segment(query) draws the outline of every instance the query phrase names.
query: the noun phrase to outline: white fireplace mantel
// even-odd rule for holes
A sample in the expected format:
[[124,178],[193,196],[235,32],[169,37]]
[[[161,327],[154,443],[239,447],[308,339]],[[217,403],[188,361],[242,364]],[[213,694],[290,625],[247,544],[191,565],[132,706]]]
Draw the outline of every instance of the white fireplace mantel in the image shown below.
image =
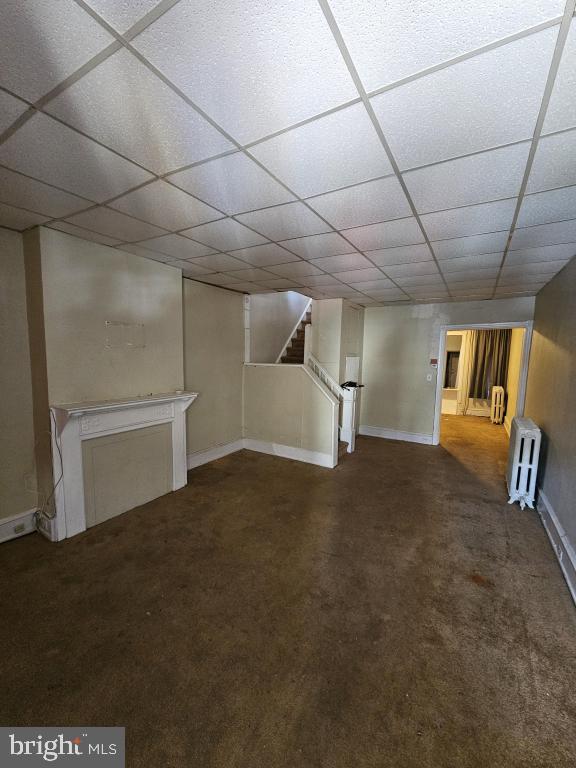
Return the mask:
[[84,483],[82,460],[82,442],[87,439],[110,435],[164,423],[170,423],[172,427],[172,464],[173,470],[172,489],[176,490],[186,485],[186,411],[199,393],[180,391],[126,399],[51,405],[53,470],[55,489],[54,494],[56,517],[50,533],[51,538],[58,541],[86,530]]

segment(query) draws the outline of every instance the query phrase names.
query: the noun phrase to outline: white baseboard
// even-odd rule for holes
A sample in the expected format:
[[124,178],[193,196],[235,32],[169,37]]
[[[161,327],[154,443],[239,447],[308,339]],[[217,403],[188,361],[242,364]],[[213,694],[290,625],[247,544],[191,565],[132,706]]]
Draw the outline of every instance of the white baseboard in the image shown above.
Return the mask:
[[576,602],[576,553],[552,507],[545,493],[540,488],[539,491],[537,509],[554,551],[575,604]]
[[240,450],[244,447],[242,438],[235,441],[224,444],[208,449],[187,454],[187,466],[188,470],[195,468]]
[[425,434],[399,431],[385,428],[365,425],[359,426],[359,434],[361,435],[377,437],[387,439],[418,443],[423,444],[433,444],[433,434]]
[[323,453],[285,445],[248,438],[244,438],[243,443],[245,449],[291,459],[330,468],[335,466],[332,455],[327,453]]
[[34,532],[36,529],[34,516],[37,509],[32,509],[17,514],[8,518],[0,519],[0,543]]

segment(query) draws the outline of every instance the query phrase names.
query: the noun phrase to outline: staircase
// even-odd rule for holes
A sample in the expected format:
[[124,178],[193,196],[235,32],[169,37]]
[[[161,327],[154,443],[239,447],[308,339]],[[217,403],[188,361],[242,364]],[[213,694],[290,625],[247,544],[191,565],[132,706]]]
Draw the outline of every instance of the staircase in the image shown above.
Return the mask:
[[308,310],[293,334],[290,342],[287,346],[285,352],[281,358],[281,363],[284,364],[302,365],[304,362],[304,349],[305,327],[311,323],[311,312]]

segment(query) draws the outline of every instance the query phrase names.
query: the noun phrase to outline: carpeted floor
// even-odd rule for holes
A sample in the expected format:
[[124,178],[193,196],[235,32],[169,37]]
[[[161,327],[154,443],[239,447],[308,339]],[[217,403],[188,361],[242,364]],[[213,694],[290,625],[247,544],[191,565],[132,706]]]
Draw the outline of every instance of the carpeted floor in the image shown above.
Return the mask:
[[35,534],[0,546],[2,610],[0,720],[5,725],[126,725],[129,768],[539,768],[576,766],[576,611],[536,512],[507,505],[503,474],[506,455],[505,432],[482,419],[445,417],[442,446],[435,447],[359,437],[356,452],[332,471],[245,451],[190,472],[188,487],[130,512],[61,544],[50,544]]

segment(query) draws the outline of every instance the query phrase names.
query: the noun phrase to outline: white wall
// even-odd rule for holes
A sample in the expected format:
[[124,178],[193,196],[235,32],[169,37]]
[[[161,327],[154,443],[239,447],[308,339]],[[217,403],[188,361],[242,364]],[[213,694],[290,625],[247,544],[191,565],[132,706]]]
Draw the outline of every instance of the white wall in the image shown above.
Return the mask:
[[532,320],[534,308],[534,298],[522,298],[515,299],[394,307],[378,307],[365,309],[363,360],[363,389],[360,422],[364,426],[431,437],[433,433],[437,368],[431,367],[430,360],[439,356],[440,330],[441,325],[468,325],[492,322],[512,322]]
[[266,365],[256,365],[246,364],[244,368],[244,436],[248,448],[274,453],[333,467],[337,461],[337,433],[338,401],[323,387],[315,382],[304,366]]
[[24,258],[22,235],[0,228],[0,452],[0,519],[13,516],[35,508],[37,502],[32,405],[32,388],[27,317]]
[[275,363],[310,299],[294,291],[272,293],[254,294],[250,296],[250,361],[258,363]]
[[508,374],[506,387],[507,397],[507,405],[504,425],[509,435],[512,418],[516,415],[519,387],[519,383],[522,364],[522,355],[525,330],[521,328],[513,328],[512,332],[508,368]]
[[344,381],[346,356],[359,356],[362,360],[364,310],[354,306],[348,301],[340,299],[313,300],[312,311],[312,329],[311,352],[334,379],[340,383]]
[[242,439],[242,368],[244,360],[243,295],[185,279],[183,283],[184,301],[184,360],[186,389],[199,392],[199,396],[187,411],[187,450],[189,455]]

